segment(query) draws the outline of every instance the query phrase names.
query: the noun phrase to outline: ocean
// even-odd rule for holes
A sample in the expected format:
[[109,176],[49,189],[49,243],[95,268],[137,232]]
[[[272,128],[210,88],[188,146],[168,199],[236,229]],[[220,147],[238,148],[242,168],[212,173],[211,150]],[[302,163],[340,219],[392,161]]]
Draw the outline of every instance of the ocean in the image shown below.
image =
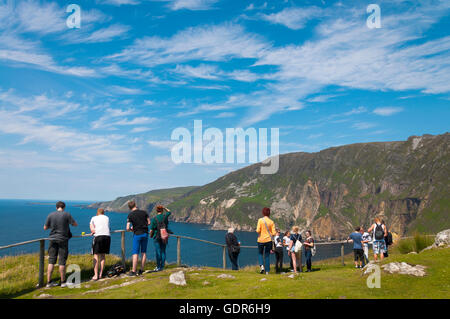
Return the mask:
[[[41,238],[45,238],[49,235],[49,231],[44,231],[43,228],[47,215],[55,210],[55,202],[32,200],[0,200],[0,246]],[[181,239],[181,263],[191,266],[201,266],[222,267],[222,247],[187,239]],[[218,243],[224,244],[226,231],[222,230],[212,230],[208,225],[170,222],[169,227],[175,234],[202,239]],[[90,233],[89,224],[91,218],[97,214],[95,210],[85,208],[82,206],[91,203],[67,201],[66,211],[70,212],[79,226],[70,228],[74,236],[79,235],[83,232]],[[72,238],[69,243],[70,254],[77,254],[90,253],[92,237],[84,238]],[[312,262],[329,258],[340,256],[340,244],[317,246],[317,253]],[[243,248],[239,256],[239,266],[258,265],[257,249]],[[0,250],[0,256],[38,252],[39,243],[33,243],[23,246]],[[120,213],[109,212],[105,214],[110,218],[111,230],[125,229],[126,225],[127,213]],[[236,231],[235,233],[242,245],[249,246],[256,246],[257,233],[253,232]],[[170,238],[167,250],[167,262],[172,263],[176,262],[177,257],[176,250],[177,243],[175,238]],[[112,234],[111,247],[111,254],[120,255],[120,234]],[[126,250],[127,258],[130,258],[132,238],[132,233],[126,233]],[[150,239],[147,254],[149,259],[154,261],[155,255],[153,243]],[[345,253],[351,252],[352,244],[345,244]],[[286,253],[284,257],[285,265],[290,264]],[[271,262],[275,263],[275,257],[271,256]],[[227,267],[231,266],[227,256]]]

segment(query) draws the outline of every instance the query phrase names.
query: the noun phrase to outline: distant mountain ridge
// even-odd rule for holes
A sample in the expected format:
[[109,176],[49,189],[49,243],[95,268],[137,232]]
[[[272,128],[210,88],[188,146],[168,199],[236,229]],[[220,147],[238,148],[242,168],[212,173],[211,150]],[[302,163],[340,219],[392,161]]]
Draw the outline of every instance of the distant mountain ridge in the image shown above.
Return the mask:
[[[302,230],[311,229],[318,239],[345,238],[355,225],[369,225],[376,214],[383,217],[393,232],[401,236],[414,231],[435,232],[450,227],[450,151],[450,133],[439,135],[411,136],[407,141],[363,143],[334,147],[315,153],[292,153],[280,155],[280,167],[277,174],[269,175],[260,175],[261,162],[230,173],[205,186],[181,189],[165,201],[173,211],[173,217],[175,221],[210,224],[217,229],[225,229],[231,226],[243,230],[254,231],[263,206],[271,207],[272,213],[271,217],[282,230],[298,224]],[[113,201],[110,207],[124,207],[129,196]],[[159,190],[158,194],[162,196],[164,190]]]
[[158,205],[162,205],[166,206],[197,188],[197,186],[190,186],[186,187],[180,187],[165,189],[154,190],[144,193],[119,197],[113,201],[101,202],[94,203],[86,207],[89,208],[95,209],[102,208],[107,211],[122,212],[129,212],[129,207],[128,209],[127,203],[132,200],[136,202],[137,206],[142,209],[150,211]]

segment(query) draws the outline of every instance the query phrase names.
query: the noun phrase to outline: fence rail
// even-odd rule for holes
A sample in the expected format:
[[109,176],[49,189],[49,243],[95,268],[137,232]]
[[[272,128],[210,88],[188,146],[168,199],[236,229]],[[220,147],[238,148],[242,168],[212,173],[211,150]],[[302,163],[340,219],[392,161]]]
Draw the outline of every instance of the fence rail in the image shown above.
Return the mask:
[[[51,240],[48,238],[41,238],[33,240],[17,243],[5,246],[0,246],[0,250],[11,248],[38,242],[40,243],[39,254],[39,267],[38,286],[43,288],[44,284],[45,244],[45,240]],[[226,269],[226,245],[206,240],[180,235],[172,234],[169,236],[177,239],[177,266],[181,266],[181,239],[193,240],[217,246],[222,247],[223,269]],[[125,269],[126,258],[125,241],[125,236],[126,230],[116,230],[111,232],[111,234],[121,233],[121,260]],[[340,253],[342,266],[345,266],[344,259],[344,244],[348,242],[344,240],[343,241],[318,242],[314,244],[320,246],[320,245],[341,244],[341,249]],[[91,237],[93,234],[84,234],[86,235],[73,236],[73,238],[78,238]],[[259,248],[256,246],[239,246],[242,248],[255,249]],[[301,253],[299,263],[302,264],[302,255]],[[403,237],[400,239],[411,238],[409,237]],[[434,235],[426,235],[429,236],[436,236]]]

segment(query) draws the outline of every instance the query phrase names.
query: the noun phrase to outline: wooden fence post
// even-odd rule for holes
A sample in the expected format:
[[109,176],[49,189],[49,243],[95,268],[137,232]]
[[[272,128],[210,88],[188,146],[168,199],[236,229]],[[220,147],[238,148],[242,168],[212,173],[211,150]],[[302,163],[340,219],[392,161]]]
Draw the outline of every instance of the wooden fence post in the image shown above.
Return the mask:
[[39,263],[39,270],[38,287],[40,288],[44,286],[44,265],[45,247],[45,240],[40,240],[40,244]]
[[177,236],[177,266],[181,266],[181,238]]
[[121,251],[122,263],[123,267],[125,270],[126,272],[126,260],[125,243],[125,231],[122,231],[121,234]]
[[342,265],[345,266],[344,257],[344,243],[341,243],[341,257]]
[[223,268],[225,271],[226,267],[226,246],[221,247],[223,248]]

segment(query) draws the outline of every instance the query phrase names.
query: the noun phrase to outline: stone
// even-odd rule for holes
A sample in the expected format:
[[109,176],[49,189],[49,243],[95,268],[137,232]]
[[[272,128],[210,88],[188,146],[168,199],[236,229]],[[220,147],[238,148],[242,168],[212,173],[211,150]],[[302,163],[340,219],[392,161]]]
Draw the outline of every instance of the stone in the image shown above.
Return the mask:
[[440,247],[450,245],[450,229],[449,229],[442,231],[437,234],[435,240],[435,246]]
[[295,276],[296,275],[292,274],[286,277],[290,278],[294,278]]
[[382,266],[383,270],[387,272],[393,274],[395,273],[409,275],[420,277],[422,277],[426,275],[425,271],[426,267],[421,265],[412,266],[404,262],[398,263],[400,262],[393,262]]
[[267,278],[263,278],[259,281],[267,281]]
[[205,286],[210,284],[210,282],[206,281],[205,280],[202,284]]
[[228,279],[235,279],[235,276],[227,274],[222,274],[218,276],[217,277],[217,278]]
[[49,294],[42,294],[36,297],[39,299],[43,299],[50,298],[53,296]]
[[187,285],[184,273],[183,271],[177,271],[179,272],[172,273],[169,278],[169,283],[171,283],[179,286],[183,286]]
[[366,265],[363,269],[363,275],[367,275],[372,274],[375,270],[375,269],[379,267],[377,264],[370,262],[370,263]]
[[430,246],[422,250],[423,251],[435,248],[442,247],[448,247],[450,244],[450,229],[448,229],[438,233],[435,238],[435,242]]

